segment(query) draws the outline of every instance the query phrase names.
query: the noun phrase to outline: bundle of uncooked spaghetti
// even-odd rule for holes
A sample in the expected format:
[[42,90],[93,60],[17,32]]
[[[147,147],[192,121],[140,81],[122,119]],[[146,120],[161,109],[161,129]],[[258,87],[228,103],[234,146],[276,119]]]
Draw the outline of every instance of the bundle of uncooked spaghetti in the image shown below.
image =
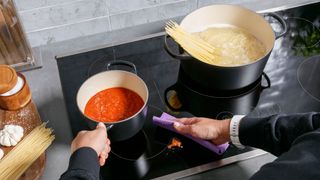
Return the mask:
[[54,139],[54,135],[52,133],[52,129],[46,128],[44,123],[33,130],[16,146],[0,161],[0,180],[14,180],[19,178],[32,164],[37,158],[39,158],[42,153],[50,146]]
[[216,48],[212,46],[212,45],[193,35],[187,32],[182,28],[175,22],[171,21],[168,21],[165,28],[167,34],[171,36],[180,46],[192,56],[197,59],[207,63],[210,64],[215,64],[220,61],[220,51]]

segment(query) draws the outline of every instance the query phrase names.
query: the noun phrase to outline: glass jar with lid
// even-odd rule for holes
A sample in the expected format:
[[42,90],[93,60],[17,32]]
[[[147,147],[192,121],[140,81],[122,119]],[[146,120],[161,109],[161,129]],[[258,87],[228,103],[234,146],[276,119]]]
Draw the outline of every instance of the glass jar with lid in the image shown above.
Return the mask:
[[34,59],[31,52],[31,49],[28,43],[18,16],[16,9],[12,0],[0,0],[0,64],[5,64],[10,65],[14,67],[21,66],[27,64],[33,63]]

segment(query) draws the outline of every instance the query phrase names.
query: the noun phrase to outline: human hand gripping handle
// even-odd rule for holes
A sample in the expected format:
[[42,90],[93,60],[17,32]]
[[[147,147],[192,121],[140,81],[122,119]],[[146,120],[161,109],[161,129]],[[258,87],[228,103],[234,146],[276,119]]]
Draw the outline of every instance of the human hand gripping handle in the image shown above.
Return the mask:
[[71,153],[75,152],[78,149],[84,147],[89,147],[95,150],[99,158],[99,163],[102,167],[105,163],[105,161],[108,157],[108,155],[111,149],[110,146],[110,141],[107,136],[107,132],[106,127],[103,123],[99,123],[96,128],[95,130],[89,131],[80,131],[76,137],[72,142],[71,147]]
[[206,118],[194,117],[192,118],[183,118],[177,119],[174,123],[174,128],[179,132],[185,134],[189,134],[194,137],[211,141],[215,144],[218,145],[230,142],[230,132],[229,134],[230,119],[224,120],[217,120]]

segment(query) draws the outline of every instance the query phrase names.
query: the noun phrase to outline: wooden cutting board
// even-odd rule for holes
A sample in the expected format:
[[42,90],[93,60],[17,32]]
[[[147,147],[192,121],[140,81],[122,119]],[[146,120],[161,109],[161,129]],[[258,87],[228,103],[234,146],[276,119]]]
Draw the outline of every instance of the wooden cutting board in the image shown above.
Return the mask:
[[[35,105],[31,100],[24,108],[16,111],[8,111],[1,109],[0,110],[0,129],[3,129],[4,125],[9,124],[19,125],[23,127],[24,129],[24,136],[25,136],[31,132],[34,128],[42,123],[39,114]],[[20,178],[22,180],[33,180],[40,179],[41,176],[44,170],[46,155],[45,157],[45,153],[43,153],[28,169]],[[14,147],[1,147],[4,151],[6,156],[6,154]]]

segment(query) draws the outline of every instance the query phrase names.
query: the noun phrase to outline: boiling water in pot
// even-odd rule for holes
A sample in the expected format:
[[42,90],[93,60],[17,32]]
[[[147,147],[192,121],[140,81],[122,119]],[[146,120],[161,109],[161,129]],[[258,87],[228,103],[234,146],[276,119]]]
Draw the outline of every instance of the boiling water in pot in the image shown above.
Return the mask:
[[220,51],[222,53],[218,58],[222,60],[217,62],[215,65],[224,66],[236,66],[250,63],[255,61],[259,59],[265,55],[266,49],[262,42],[261,42],[253,35],[244,29],[237,27],[229,25],[221,25],[217,26],[211,27],[203,31],[194,33],[192,34],[200,38],[209,43]]

